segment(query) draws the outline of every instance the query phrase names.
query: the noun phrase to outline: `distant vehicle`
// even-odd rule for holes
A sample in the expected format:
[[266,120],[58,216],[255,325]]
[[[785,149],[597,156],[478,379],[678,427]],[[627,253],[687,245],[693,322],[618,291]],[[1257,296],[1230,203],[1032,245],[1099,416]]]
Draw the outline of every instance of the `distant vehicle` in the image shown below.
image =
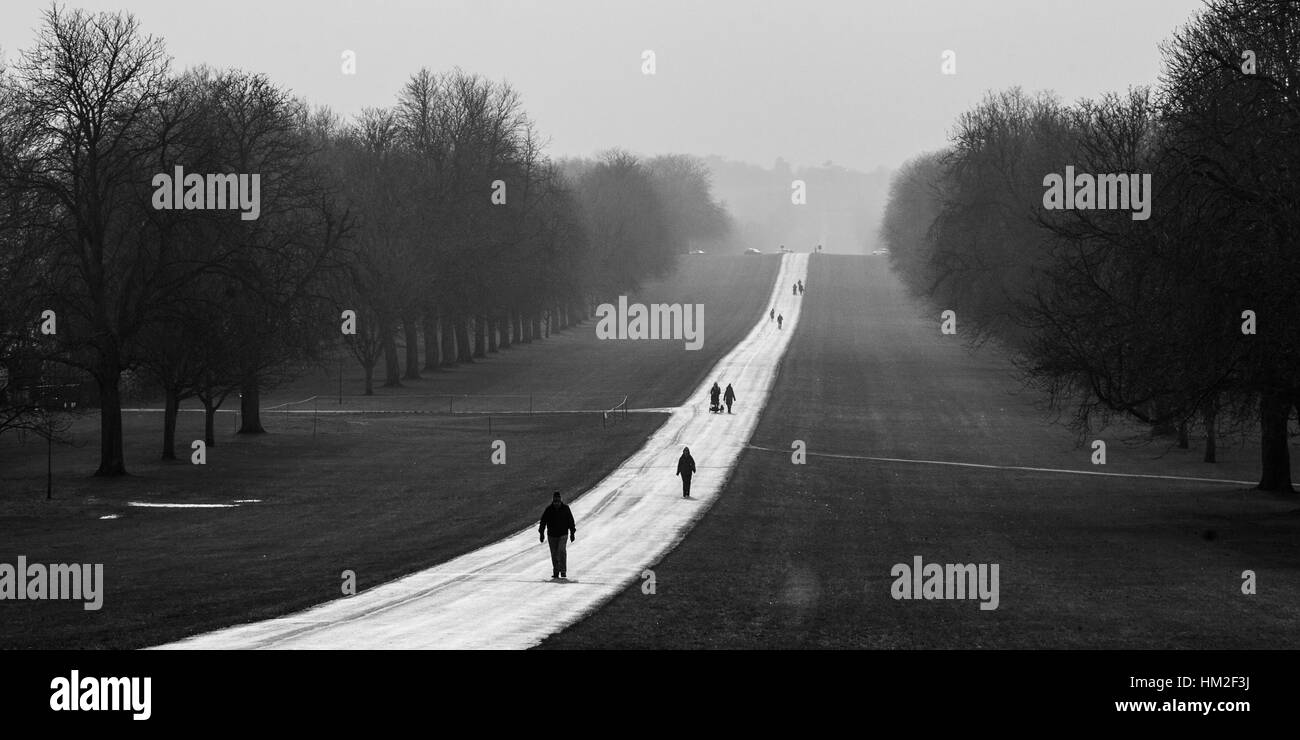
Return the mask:
[[690,254],[695,255],[701,255],[705,254],[705,250],[694,250],[690,252]]
[[881,255],[887,255],[889,252],[889,250],[884,248],[881,248],[874,250],[870,254],[878,256]]
[[784,253],[789,253],[792,251],[791,250],[783,246],[781,248],[780,246],[780,251]]
[[761,254],[761,251],[755,248],[749,248],[745,250],[744,254]]

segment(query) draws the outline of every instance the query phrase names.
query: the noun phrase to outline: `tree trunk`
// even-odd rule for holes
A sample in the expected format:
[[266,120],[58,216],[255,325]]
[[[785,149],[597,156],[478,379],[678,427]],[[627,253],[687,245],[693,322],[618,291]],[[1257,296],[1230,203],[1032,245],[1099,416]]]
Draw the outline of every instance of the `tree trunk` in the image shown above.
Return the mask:
[[499,334],[499,349],[503,349],[510,348],[512,344],[511,335],[511,324],[510,313],[508,310],[498,316],[496,320]]
[[207,447],[215,447],[215,419],[216,407],[213,403],[211,398],[207,399],[201,399],[204,407],[205,417],[205,425],[204,440]]
[[262,434],[267,432],[260,423],[260,391],[257,378],[254,376],[245,380],[241,387],[241,396],[240,400],[241,412],[241,424],[238,434]]
[[439,313],[439,327],[441,346],[441,365],[446,366],[454,366],[456,362],[456,345],[452,319],[446,311]]
[[1205,441],[1205,445],[1204,462],[1213,463],[1217,462],[1217,446],[1216,431],[1217,411],[1214,401],[1206,404],[1203,410],[1203,421],[1206,436]]
[[437,333],[437,322],[432,312],[424,314],[422,323],[423,327],[425,350],[425,359],[424,370],[436,371],[441,362],[441,356]]
[[1288,426],[1288,419],[1291,406],[1291,401],[1282,394],[1272,391],[1267,391],[1261,395],[1260,404],[1261,438],[1261,461],[1262,465],[1261,480],[1257,487],[1259,490],[1270,491],[1293,492],[1290,472]]
[[161,460],[176,460],[175,447],[175,435],[179,404],[179,394],[176,388],[168,386],[165,391],[163,445]]
[[540,312],[534,312],[530,315],[531,331],[531,336],[540,340],[541,336],[542,323],[540,313]]
[[514,311],[514,337],[516,343],[526,343],[530,341],[524,330],[525,324],[522,311]]
[[486,316],[481,314],[474,317],[475,333],[474,357],[478,358],[482,358],[486,356],[487,348],[487,335],[488,329]]
[[1189,426],[1187,420],[1183,420],[1179,422],[1177,429],[1177,446],[1181,449],[1189,449]]
[[365,384],[364,395],[369,396],[374,396],[374,367],[373,363],[364,365],[364,370]]
[[395,327],[385,324],[383,330],[383,350],[385,366],[385,378],[384,387],[401,387],[401,383],[399,367],[399,359],[395,339]]
[[[100,374],[96,377],[100,398],[101,442],[101,454],[100,465],[94,475],[104,477],[112,477],[126,475],[124,460],[121,412],[120,377],[121,370],[115,369]],[[113,357],[114,362],[106,363],[110,368],[117,365]]]
[[498,352],[499,346],[499,341],[497,333],[499,326],[499,322],[498,317],[494,314],[490,314],[485,317],[486,322],[487,342],[487,352],[492,353]]
[[469,328],[469,322],[472,320],[465,317],[458,317],[455,323],[455,335],[457,347],[457,358],[459,363],[473,363],[473,348],[471,342]]
[[404,332],[406,365],[404,378],[410,380],[420,380],[419,345],[419,333],[414,315],[405,315],[402,320]]

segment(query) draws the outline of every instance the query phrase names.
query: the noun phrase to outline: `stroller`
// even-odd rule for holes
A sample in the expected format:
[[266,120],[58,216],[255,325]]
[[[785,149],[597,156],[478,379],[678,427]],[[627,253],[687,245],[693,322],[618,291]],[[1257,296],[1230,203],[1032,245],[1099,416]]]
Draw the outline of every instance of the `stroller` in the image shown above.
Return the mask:
[[711,397],[711,403],[708,410],[712,413],[721,413],[724,409],[721,399],[720,394],[713,394]]

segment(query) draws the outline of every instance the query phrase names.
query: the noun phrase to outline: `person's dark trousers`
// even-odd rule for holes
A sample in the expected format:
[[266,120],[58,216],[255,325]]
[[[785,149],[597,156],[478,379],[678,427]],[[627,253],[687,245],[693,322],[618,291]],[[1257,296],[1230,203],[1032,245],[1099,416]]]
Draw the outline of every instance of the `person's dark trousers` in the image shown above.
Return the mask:
[[689,496],[690,494],[691,479],[692,475],[688,474],[681,475],[683,488],[683,496]]
[[567,573],[567,538],[563,535],[559,536],[548,536],[548,541],[554,574]]
[[727,411],[730,415],[732,408],[732,402],[728,401],[726,405],[727,405]]

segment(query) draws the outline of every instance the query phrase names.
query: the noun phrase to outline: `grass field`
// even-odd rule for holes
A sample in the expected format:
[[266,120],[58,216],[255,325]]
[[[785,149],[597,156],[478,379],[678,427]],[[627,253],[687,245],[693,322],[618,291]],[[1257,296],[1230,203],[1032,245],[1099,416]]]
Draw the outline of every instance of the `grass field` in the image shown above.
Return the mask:
[[[104,563],[106,594],[101,611],[85,611],[79,602],[4,602],[0,646],[7,648],[135,648],[226,625],[274,616],[340,596],[341,572],[353,570],[362,589],[437,563],[516,531],[538,517],[556,488],[570,494],[594,484],[608,469],[635,450],[661,420],[656,415],[634,415],[607,428],[590,418],[566,415],[500,421],[490,437],[480,420],[424,416],[341,419],[322,423],[313,442],[310,418],[284,421],[279,434],[229,440],[210,451],[207,466],[143,464],[129,483],[82,478],[62,482],[57,501],[5,496],[0,524],[5,533],[0,562],[12,562],[21,553],[31,562]],[[222,503],[251,498],[261,502],[222,509],[131,508],[125,502]],[[507,464],[490,465],[492,439],[506,440]]]
[[[55,501],[45,501],[45,450],[42,443],[23,444],[12,434],[0,439],[0,562],[104,563],[107,594],[101,611],[84,611],[80,602],[7,601],[0,605],[0,648],[132,648],[159,643],[217,627],[284,614],[340,595],[341,571],[353,570],[362,589],[452,558],[533,523],[556,488],[574,496],[630,455],[663,420],[658,414],[629,414],[605,425],[599,414],[495,415],[489,435],[487,416],[446,416],[442,394],[537,396],[538,410],[607,408],[629,394],[630,405],[659,406],[678,403],[702,381],[708,368],[751,328],[763,310],[779,260],[774,257],[729,260],[694,256],[677,275],[645,287],[632,301],[705,303],[705,347],[687,353],[680,342],[596,341],[593,322],[498,354],[469,366],[438,372],[367,398],[360,396],[360,372],[352,369],[345,385],[344,409],[417,410],[422,414],[264,414],[268,435],[236,437],[234,413],[222,413],[206,466],[189,465],[188,441],[202,436],[202,414],[182,412],[177,432],[179,462],[159,462],[161,414],[127,413],[124,420],[129,477],[111,480],[92,479],[97,457],[97,417],[87,416],[70,433],[75,447],[55,447]],[[337,379],[321,373],[265,397],[263,408],[336,390]],[[134,508],[127,503],[229,503],[239,499],[260,499],[232,509]],[[507,465],[489,464],[494,439],[506,441]],[[323,399],[294,409],[339,409]]]
[[[1109,446],[1106,466],[1089,465],[1090,450],[1044,416],[991,347],[970,354],[907,299],[881,259],[825,255],[811,261],[805,312],[755,436],[747,450],[716,505],[676,549],[655,567],[656,594],[632,586],[586,620],[543,643],[546,648],[1259,648],[1300,647],[1300,499],[1256,492],[1250,486],[980,469],[821,457],[819,453],[1255,480],[1258,451],[1251,442],[1226,444],[1219,464],[1200,463],[1200,450],[1122,444],[1132,428],[1099,433]],[[891,566],[911,562],[914,554],[934,563],[997,563],[1000,567],[1000,606],[983,612],[975,601],[893,600]],[[791,463],[791,441],[805,440],[810,454],[804,466]],[[1257,574],[1258,594],[1243,595],[1241,574],[1248,568]]]

